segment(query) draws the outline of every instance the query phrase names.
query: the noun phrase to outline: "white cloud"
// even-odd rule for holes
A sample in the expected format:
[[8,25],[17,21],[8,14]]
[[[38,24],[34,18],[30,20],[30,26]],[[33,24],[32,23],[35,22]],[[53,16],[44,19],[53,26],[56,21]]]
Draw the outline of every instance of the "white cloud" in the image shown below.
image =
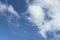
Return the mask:
[[1,3],[0,4],[0,15],[2,11],[3,13],[4,11],[5,9],[6,11],[6,5],[5,5]]
[[[29,17],[27,17],[28,20],[36,25],[35,26],[38,26],[38,28],[40,31],[39,32],[45,38],[47,38],[46,33],[47,31],[54,31],[57,30],[57,31],[60,30],[60,3],[59,3],[59,0],[34,0],[34,1],[32,1],[32,3],[28,5],[28,11],[30,15]],[[48,16],[52,18],[52,20],[49,21],[46,21],[44,19],[46,15],[45,14],[47,13]],[[44,12],[43,8],[48,8],[49,10],[46,13]],[[44,23],[44,25],[42,25],[42,22]],[[40,29],[41,29],[41,30]],[[56,34],[56,33],[55,34]]]
[[[40,7],[36,5],[30,5],[28,9],[31,14],[32,15],[30,15],[33,22],[37,24],[35,25],[37,25],[41,24],[43,20],[43,16],[41,15],[45,15],[41,13],[43,13],[41,7]],[[36,9],[36,10],[35,11],[35,9]]]
[[0,14],[5,15],[3,16],[7,17],[6,13],[7,15],[6,11],[10,12],[10,14],[11,14],[17,17],[17,18],[21,18],[20,17],[17,11],[15,11],[14,7],[12,5],[8,5],[6,4],[0,3]]
[[17,17],[19,17],[19,15],[17,11],[16,12],[11,4],[10,7],[9,5],[7,10]]

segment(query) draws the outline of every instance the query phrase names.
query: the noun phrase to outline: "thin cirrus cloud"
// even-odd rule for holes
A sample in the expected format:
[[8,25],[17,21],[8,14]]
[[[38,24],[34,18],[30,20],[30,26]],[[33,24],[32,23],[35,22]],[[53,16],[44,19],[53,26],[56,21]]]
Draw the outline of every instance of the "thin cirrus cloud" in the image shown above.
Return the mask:
[[[27,10],[30,15],[31,16],[26,17],[30,22],[35,24],[35,26],[38,26],[36,27],[40,30],[39,33],[45,38],[47,38],[46,33],[48,31],[52,32],[56,32],[56,31],[60,30],[60,5],[59,0],[34,0],[29,4],[28,5],[28,9]],[[51,21],[44,20],[46,16],[45,14],[49,15],[47,16],[53,19],[49,20]],[[55,33],[53,34],[57,35],[57,37],[59,36]],[[47,11],[45,10],[48,9]],[[45,11],[46,11],[46,12],[45,13]]]
[[21,18],[20,17],[17,11],[15,11],[14,7],[12,5],[8,5],[6,4],[0,3],[0,14],[4,14],[2,15],[6,16],[5,13],[6,15],[5,11],[11,12],[9,13],[11,14],[17,17],[17,18]]

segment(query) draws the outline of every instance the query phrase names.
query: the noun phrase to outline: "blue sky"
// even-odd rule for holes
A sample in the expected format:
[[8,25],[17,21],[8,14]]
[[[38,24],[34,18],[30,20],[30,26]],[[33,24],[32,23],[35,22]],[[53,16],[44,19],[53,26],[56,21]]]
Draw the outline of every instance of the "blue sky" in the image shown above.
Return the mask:
[[46,1],[42,0],[0,0],[0,40],[59,40],[60,36],[60,10],[59,12],[60,8],[60,4],[59,1],[53,0],[44,0]]
[[[25,24],[25,20],[26,21],[22,15],[22,18],[18,20],[15,19],[17,18],[13,18],[11,22],[7,22],[6,17],[2,16],[0,16],[0,40],[42,40],[42,39],[38,33],[37,32],[38,29],[36,28]],[[22,14],[22,12],[26,11],[27,8],[26,7],[25,8],[26,4],[24,0],[16,0],[18,1],[14,0],[7,0],[7,2],[8,5],[12,5],[16,11],[20,14]],[[0,2],[5,3],[6,3],[6,1],[5,0],[1,0]],[[16,26],[17,22],[19,25],[19,27]],[[7,12],[6,13],[10,13],[8,12]],[[9,14],[7,14],[7,15],[8,15]]]

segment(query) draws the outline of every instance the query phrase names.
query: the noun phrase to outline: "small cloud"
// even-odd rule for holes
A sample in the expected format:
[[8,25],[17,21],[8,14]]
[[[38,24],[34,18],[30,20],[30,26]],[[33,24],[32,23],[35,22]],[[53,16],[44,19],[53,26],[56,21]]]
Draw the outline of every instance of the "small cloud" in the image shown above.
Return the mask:
[[27,31],[24,31],[24,33],[27,33]]
[[10,6],[8,6],[7,10],[12,14],[16,16],[17,17],[19,17],[19,15],[17,11],[16,12],[11,4]]
[[[15,15],[16,18],[20,18],[19,13],[16,11],[15,10],[13,6],[12,5],[8,5],[6,4],[0,3],[0,15],[4,16],[8,19],[10,19],[7,21],[11,22],[9,21],[12,20],[12,19]],[[9,14],[11,15],[8,15]]]
[[18,22],[17,25],[18,28],[20,26]]
[[1,3],[0,4],[0,14],[4,12],[6,9],[7,8],[6,5],[5,5]]

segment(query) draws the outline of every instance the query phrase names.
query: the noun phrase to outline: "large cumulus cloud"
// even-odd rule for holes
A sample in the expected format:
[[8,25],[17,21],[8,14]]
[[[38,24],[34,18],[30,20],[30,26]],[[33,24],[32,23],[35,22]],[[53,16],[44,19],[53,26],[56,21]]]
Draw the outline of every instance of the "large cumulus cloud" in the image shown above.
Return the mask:
[[[39,33],[45,38],[47,38],[46,33],[47,31],[54,32],[54,33],[58,38],[58,34],[57,36],[56,31],[60,30],[60,5],[59,0],[33,0],[30,4],[28,0],[26,0],[28,4],[28,9],[27,10],[29,15],[30,13],[30,16],[26,17],[31,23],[35,24],[35,26],[38,26],[36,27],[40,30]],[[50,21],[49,19],[50,17]],[[60,36],[60,35],[59,34],[59,36]]]

